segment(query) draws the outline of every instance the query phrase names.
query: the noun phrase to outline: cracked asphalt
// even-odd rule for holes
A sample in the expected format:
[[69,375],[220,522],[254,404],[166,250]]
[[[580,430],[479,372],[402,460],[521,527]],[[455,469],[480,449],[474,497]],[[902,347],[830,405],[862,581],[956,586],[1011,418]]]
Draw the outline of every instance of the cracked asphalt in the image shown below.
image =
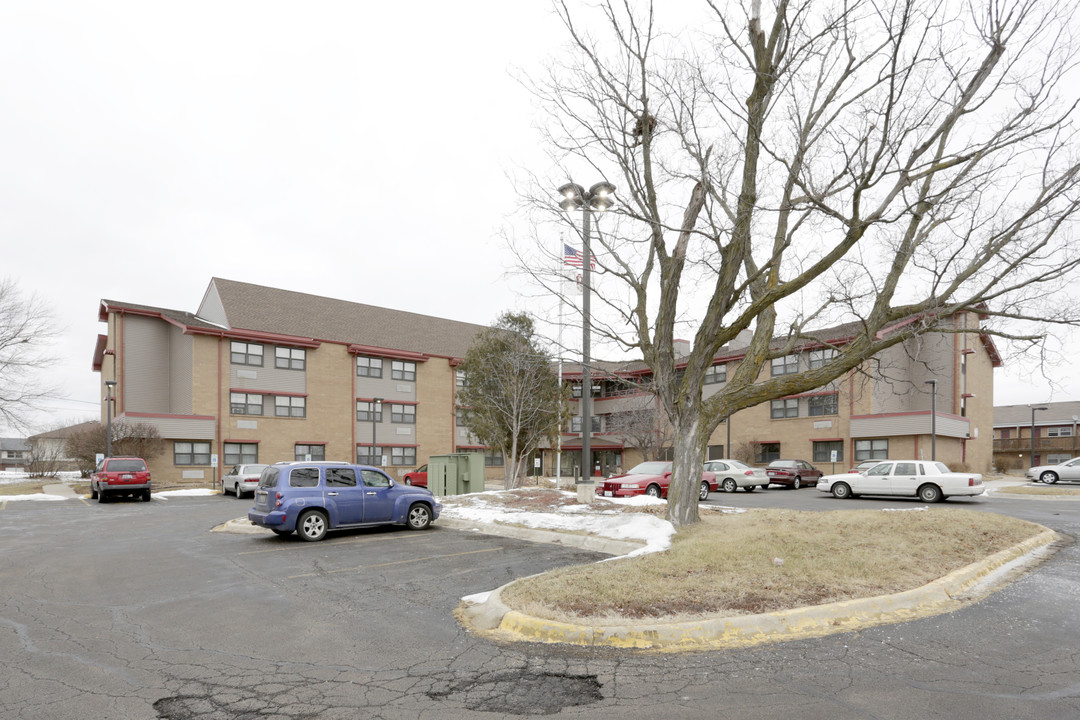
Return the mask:
[[[1040,567],[987,598],[952,614],[859,632],[738,650],[679,655],[537,644],[498,645],[465,632],[450,615],[461,598],[555,566],[601,559],[599,553],[446,529],[415,533],[399,529],[356,531],[311,545],[292,538],[209,532],[214,526],[243,514],[241,504],[228,497],[196,497],[100,505],[74,500],[57,503],[8,503],[0,512],[0,719],[92,718],[194,720],[342,718],[486,718],[528,716],[588,718],[796,718],[810,720],[945,718],[956,720],[1080,718],[1080,624],[1076,620],[1076,598],[1080,596],[1080,545],[1070,542]],[[1072,537],[1080,531],[1080,503],[982,498],[952,504],[1026,517]],[[903,501],[833,502],[811,490],[713,496],[721,503],[823,510],[912,505]]]

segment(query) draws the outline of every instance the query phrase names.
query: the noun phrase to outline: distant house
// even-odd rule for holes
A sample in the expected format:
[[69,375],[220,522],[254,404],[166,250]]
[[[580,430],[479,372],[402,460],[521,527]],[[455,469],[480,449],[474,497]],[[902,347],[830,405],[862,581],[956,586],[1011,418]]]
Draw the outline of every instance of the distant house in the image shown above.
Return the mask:
[[30,447],[26,439],[20,438],[0,438],[0,471],[12,470],[13,471],[20,471],[24,470],[29,457]]
[[1080,455],[1080,447],[1077,436],[1077,425],[1080,420],[1080,400],[1066,402],[1000,406],[994,407],[994,465],[1002,470],[1027,468],[1038,465],[1055,464]]
[[30,454],[35,461],[53,471],[73,471],[78,470],[78,464],[76,460],[68,455],[66,445],[69,436],[92,425],[98,425],[97,421],[89,421],[74,425],[56,429],[28,437]]

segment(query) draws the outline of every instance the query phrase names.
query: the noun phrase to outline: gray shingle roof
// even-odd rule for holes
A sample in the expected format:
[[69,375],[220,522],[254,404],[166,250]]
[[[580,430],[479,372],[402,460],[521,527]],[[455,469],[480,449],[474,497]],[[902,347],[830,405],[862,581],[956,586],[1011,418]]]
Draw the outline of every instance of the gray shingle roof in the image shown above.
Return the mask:
[[485,326],[462,322],[331,298],[229,280],[215,278],[211,281],[218,293],[231,329],[264,332],[416,352],[448,357],[463,357],[475,337]]
[[[1032,403],[1036,407],[1046,407],[1047,410],[1034,412],[1035,424],[1039,426],[1052,425],[1072,425],[1074,416],[1080,418],[1080,401],[1069,401],[1053,403]],[[994,425],[1007,427],[1030,426],[1032,419],[1032,405],[1016,405],[994,406]]]

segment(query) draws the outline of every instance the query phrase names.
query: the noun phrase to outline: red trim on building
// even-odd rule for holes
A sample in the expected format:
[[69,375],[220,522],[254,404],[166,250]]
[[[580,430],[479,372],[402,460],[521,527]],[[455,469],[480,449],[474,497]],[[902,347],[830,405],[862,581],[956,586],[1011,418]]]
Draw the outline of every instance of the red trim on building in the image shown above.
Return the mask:
[[262,441],[251,439],[240,439],[226,438],[221,442],[226,443],[249,444],[258,444]]
[[180,419],[209,420],[215,419],[215,416],[196,415],[155,413],[128,412],[124,414],[127,417],[163,418]]
[[386,448],[399,447],[406,447],[419,448],[418,444],[387,443],[382,443],[358,442],[355,447],[382,447]]
[[348,352],[359,355],[393,359],[407,360],[419,362],[426,362],[430,357],[429,355],[422,353],[354,344],[348,344]]
[[248,388],[236,388],[230,387],[228,392],[235,393],[254,394],[272,396],[299,397],[308,397],[309,393],[296,393],[280,391],[259,390]]
[[324,446],[328,443],[325,441],[314,441],[296,440],[293,445],[320,445]]
[[[931,413],[930,409],[925,411],[914,411],[890,413],[886,413],[862,415],[852,415],[850,420],[895,417],[924,415],[929,417]],[[940,417],[945,417],[958,420],[969,421],[969,418],[950,413],[946,413],[939,410],[936,414]]]

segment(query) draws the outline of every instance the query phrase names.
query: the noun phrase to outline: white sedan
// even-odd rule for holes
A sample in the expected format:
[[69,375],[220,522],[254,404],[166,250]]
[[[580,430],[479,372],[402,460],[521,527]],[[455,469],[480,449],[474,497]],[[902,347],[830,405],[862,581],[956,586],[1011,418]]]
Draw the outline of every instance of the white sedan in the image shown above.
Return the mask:
[[704,463],[704,470],[714,473],[720,488],[726,492],[735,492],[739,487],[747,492],[752,492],[758,487],[766,487],[771,483],[764,469],[749,466],[737,460],[725,459],[709,460]]
[[861,474],[847,473],[822,477],[817,486],[818,490],[831,493],[837,498],[848,498],[863,495],[885,495],[916,496],[926,503],[933,503],[950,496],[971,496],[983,494],[984,488],[982,475],[977,473],[953,473],[943,463],[931,461],[901,460],[890,461],[881,462]]
[[1032,467],[1026,471],[1026,478],[1030,481],[1039,481],[1049,484],[1055,483],[1059,480],[1080,481],[1080,458],[1074,458],[1056,465],[1048,465]]

